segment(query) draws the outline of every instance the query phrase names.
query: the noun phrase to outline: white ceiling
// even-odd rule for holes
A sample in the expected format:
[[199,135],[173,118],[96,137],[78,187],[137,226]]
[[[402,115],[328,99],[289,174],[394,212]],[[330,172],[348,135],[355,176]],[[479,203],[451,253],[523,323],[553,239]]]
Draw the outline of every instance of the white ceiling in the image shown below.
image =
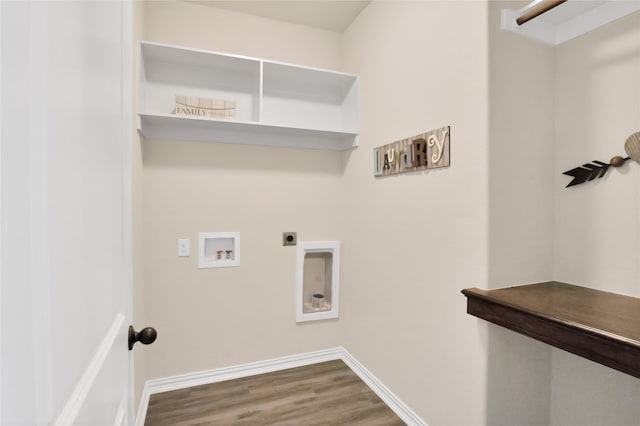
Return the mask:
[[572,1],[570,0],[552,9],[536,18],[539,21],[543,21],[555,25],[561,25],[585,13],[593,10],[601,6],[607,2],[599,0],[579,1]]
[[369,4],[371,0],[291,0],[287,1],[273,0],[257,0],[249,1],[241,0],[229,1],[207,0],[195,0],[191,2],[208,6],[226,9],[307,26],[319,28],[341,33],[347,28],[365,7]]

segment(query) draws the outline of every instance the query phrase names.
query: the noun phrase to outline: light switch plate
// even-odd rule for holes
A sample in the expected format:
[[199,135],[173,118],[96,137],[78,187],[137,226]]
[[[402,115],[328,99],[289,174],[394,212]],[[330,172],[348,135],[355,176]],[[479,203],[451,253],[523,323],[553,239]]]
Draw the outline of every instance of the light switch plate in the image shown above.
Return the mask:
[[190,256],[190,240],[188,239],[178,239],[178,256],[181,257],[186,257]]

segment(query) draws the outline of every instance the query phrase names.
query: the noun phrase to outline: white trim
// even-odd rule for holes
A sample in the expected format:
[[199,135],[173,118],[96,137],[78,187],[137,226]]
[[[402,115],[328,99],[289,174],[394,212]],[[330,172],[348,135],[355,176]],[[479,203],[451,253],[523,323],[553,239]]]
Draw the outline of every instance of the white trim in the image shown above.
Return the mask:
[[[339,315],[339,300],[340,290],[339,286],[340,276],[340,260],[341,256],[340,252],[341,244],[340,240],[333,240],[330,241],[298,242],[297,249],[296,272],[296,321],[301,322],[337,318]],[[329,301],[331,309],[322,311],[305,313],[304,308],[304,266],[307,253],[330,253],[332,257],[331,282],[331,297]]]
[[116,417],[114,421],[114,426],[122,426],[124,425],[125,413],[124,405],[125,404],[121,403],[116,414]]
[[145,384],[142,394],[135,425],[143,426],[150,397],[153,394],[229,380],[288,369],[332,360],[341,359],[342,348],[334,348],[326,350],[284,357],[240,365],[158,379],[148,380]]
[[342,361],[359,376],[361,380],[369,386],[404,422],[408,425],[427,426],[427,423],[423,420],[405,404],[389,389],[376,377],[351,355],[346,349],[342,348]]
[[362,379],[389,407],[393,411],[406,423],[411,426],[427,426],[427,423],[423,420],[405,404],[345,349],[340,347],[330,349],[290,356],[234,366],[158,379],[149,380],[145,383],[135,424],[137,426],[143,426],[147,412],[150,396],[154,394],[196,386],[262,374],[340,359]]
[[[3,383],[2,378],[2,347],[2,336],[1,332],[2,328],[2,300],[3,300],[2,274],[0,274],[0,383]],[[1,168],[2,160],[2,101],[0,101],[0,188],[2,187],[2,166]],[[0,195],[0,259],[2,259],[2,210],[2,198]],[[2,386],[0,386],[0,422],[2,419]],[[0,64],[2,61],[2,32],[0,28]],[[0,2],[0,24],[2,21],[2,8],[3,10],[2,2]],[[2,81],[2,67],[0,66],[0,82]],[[2,86],[0,83],[0,100],[2,99]],[[2,266],[0,262],[0,270]]]
[[125,318],[122,313],[118,313],[115,318],[114,321],[96,351],[87,368],[82,376],[55,422],[54,425],[59,426],[65,426],[73,424],[84,402],[114,343],[117,336],[118,336]]
[[[121,64],[122,68],[121,84],[122,100],[122,150],[123,162],[121,172],[122,176],[123,256],[123,264],[124,270],[122,286],[124,302],[122,308],[129,324],[133,322],[133,212],[132,185],[132,157],[134,110],[134,55],[137,45],[134,40],[134,5],[132,1],[121,1],[121,18],[122,32],[121,36],[122,58]],[[128,371],[125,400],[118,413],[122,412],[123,417],[119,425],[132,424],[134,420],[133,412],[135,401],[133,358],[129,353],[127,365]]]
[[[198,237],[199,245],[199,269],[209,268],[230,267],[240,266],[240,232],[200,232]],[[233,258],[228,260],[223,257],[222,259],[216,259],[213,257],[214,253],[209,253],[209,256],[207,256],[205,245],[207,240],[228,240],[232,240],[233,252]],[[230,250],[230,246],[218,243],[216,246],[222,250]]]

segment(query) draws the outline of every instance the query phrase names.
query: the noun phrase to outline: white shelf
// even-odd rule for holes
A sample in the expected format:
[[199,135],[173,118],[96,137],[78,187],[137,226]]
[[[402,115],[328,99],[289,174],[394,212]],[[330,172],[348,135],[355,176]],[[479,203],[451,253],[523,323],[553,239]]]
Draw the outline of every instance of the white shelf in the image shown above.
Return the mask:
[[[203,141],[332,150],[346,150],[357,146],[359,111],[359,78],[354,75],[251,58],[145,42],[140,43],[139,92],[139,129],[146,138]],[[174,114],[175,95],[228,100],[236,103],[236,120],[214,119]]]
[[541,2],[537,0],[518,10],[503,9],[501,19],[502,29],[514,32],[525,37],[553,45],[558,45],[632,13],[640,11],[640,1],[633,0],[627,1],[588,1],[570,0],[519,26],[518,26],[515,19]]
[[357,133],[340,132],[318,129],[298,128],[272,125],[253,122],[219,120],[170,114],[140,114],[140,129],[145,137],[155,139],[185,140],[245,144],[329,150],[344,150],[357,146]]

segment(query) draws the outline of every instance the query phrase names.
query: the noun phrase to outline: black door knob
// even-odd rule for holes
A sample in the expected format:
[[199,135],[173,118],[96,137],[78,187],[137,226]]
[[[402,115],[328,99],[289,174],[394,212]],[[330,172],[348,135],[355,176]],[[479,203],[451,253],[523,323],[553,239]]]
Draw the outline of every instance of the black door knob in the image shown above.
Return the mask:
[[136,332],[132,326],[129,327],[128,346],[129,350],[132,350],[135,343],[140,342],[145,345],[151,344],[155,341],[157,337],[157,333],[154,328],[150,327],[143,328],[140,332]]

